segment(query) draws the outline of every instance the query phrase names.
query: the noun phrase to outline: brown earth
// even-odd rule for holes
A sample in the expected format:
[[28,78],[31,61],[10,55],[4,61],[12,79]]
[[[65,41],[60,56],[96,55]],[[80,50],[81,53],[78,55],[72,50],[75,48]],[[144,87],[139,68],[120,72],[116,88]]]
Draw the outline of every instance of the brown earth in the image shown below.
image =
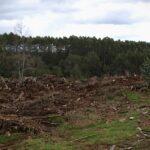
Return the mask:
[[[126,90],[141,90],[142,92],[146,89],[141,86],[142,81],[141,77],[137,76],[129,77],[122,76],[98,78],[97,77],[93,77],[87,80],[80,81],[76,81],[68,80],[64,78],[60,78],[52,75],[47,75],[35,78],[33,77],[26,77],[21,85],[19,80],[11,78],[8,79],[0,77],[0,134],[17,132],[26,133],[41,133],[50,131],[52,127],[58,125],[48,121],[49,114],[56,114],[64,117],[68,121],[73,121],[73,115],[79,113],[84,109],[94,110],[98,114],[99,118],[107,120],[108,122],[114,119],[116,113],[122,113],[127,112],[133,110],[144,110],[147,106],[140,105],[140,106],[135,105],[127,99],[127,95],[123,92]],[[106,99],[111,99],[115,97],[119,99],[116,103],[112,104],[106,102]],[[145,120],[145,122],[140,122],[145,126],[149,126],[149,121]]]
[[[105,112],[111,112],[109,115],[117,110],[122,109],[121,105],[127,106],[123,103],[116,106],[107,106],[102,103],[98,104],[92,97],[101,97],[101,101],[105,100],[106,96],[112,95],[122,94],[121,90],[125,88],[130,88],[140,82],[140,77],[105,77],[103,80],[96,77],[93,77],[87,80],[83,81],[70,81],[63,78],[59,78],[55,76],[49,75],[45,76],[37,78],[29,77],[24,80],[23,84],[20,84],[17,79],[5,79],[1,77],[0,84],[0,132],[5,132],[9,130],[11,132],[19,131],[22,132],[32,131],[37,132],[47,131],[49,126],[50,126],[47,118],[49,114],[57,114],[65,116],[67,112],[72,111],[77,111],[81,108],[86,107],[86,108],[90,107],[94,107],[98,108],[103,115],[102,117],[105,117]],[[121,96],[125,99],[125,95]]]

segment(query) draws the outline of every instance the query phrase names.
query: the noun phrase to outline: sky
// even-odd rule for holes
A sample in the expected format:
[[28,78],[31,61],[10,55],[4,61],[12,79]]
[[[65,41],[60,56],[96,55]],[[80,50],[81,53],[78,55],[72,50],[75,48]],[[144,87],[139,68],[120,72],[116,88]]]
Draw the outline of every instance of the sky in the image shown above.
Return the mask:
[[92,37],[94,36],[98,38],[109,37],[116,39],[124,40],[145,41],[150,42],[150,0],[0,0],[0,33],[6,33],[13,32],[16,25],[21,23],[27,27],[29,32],[27,33],[33,36],[47,36],[60,37],[73,35],[80,36],[88,36]]

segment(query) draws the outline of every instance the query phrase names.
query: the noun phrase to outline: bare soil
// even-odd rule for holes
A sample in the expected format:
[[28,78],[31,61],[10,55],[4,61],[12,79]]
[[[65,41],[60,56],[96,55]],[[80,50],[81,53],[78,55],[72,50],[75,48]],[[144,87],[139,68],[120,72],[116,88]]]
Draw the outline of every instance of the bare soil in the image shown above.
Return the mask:
[[[142,103],[134,103],[128,99],[128,97],[125,91],[137,91],[144,95],[147,93],[147,89],[145,87],[141,86],[143,82],[140,76],[127,77],[123,76],[109,77],[100,78],[94,77],[86,80],[78,81],[69,80],[65,78],[61,78],[51,75],[46,75],[44,76],[35,78],[35,77],[26,77],[21,85],[18,79],[10,78],[8,79],[0,77],[0,134],[15,133],[23,133],[24,135],[33,134],[37,134],[51,132],[52,128],[58,125],[58,124],[49,121],[49,115],[56,115],[63,116],[64,120],[70,122],[80,124],[80,122],[75,122],[77,114],[85,114],[89,111],[95,112],[97,115],[97,119],[105,120],[109,122],[116,119],[122,119],[119,114],[136,111],[140,112],[141,116],[139,122],[139,126],[142,128],[150,128],[150,121],[148,118],[150,105],[144,102]],[[108,145],[95,145],[95,147],[87,146],[93,149],[99,149],[99,147],[108,149],[111,147]],[[7,145],[0,145],[0,149],[7,149]],[[142,132],[140,137],[143,137]]]

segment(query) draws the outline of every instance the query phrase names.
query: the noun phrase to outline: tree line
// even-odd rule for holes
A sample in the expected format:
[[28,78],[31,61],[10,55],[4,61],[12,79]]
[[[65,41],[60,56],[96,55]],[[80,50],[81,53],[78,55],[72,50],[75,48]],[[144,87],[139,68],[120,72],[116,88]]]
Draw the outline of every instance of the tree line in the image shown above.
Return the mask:
[[[144,42],[127,41],[113,40],[112,38],[106,37],[102,39],[93,37],[81,37],[73,36],[60,38],[48,37],[50,36],[42,37],[30,37],[20,36],[16,34],[12,33],[6,34],[0,34],[0,75],[8,77],[13,76],[17,76],[19,68],[18,64],[22,59],[21,55],[24,51],[25,60],[24,67],[24,73],[26,77],[31,75],[36,76],[43,74],[49,73],[54,74],[59,76],[63,76],[71,78],[85,78],[93,76],[114,75],[122,75],[126,73],[133,74],[141,74],[141,68],[145,60],[150,57],[150,43]],[[52,44],[56,46],[56,52],[49,50],[45,51],[43,48],[40,53],[37,51],[31,51],[30,47],[37,44],[43,47]],[[17,47],[22,44],[28,46],[28,51],[23,50],[19,52],[17,51]],[[9,50],[7,46],[14,46],[16,49],[16,51]],[[65,50],[61,48],[65,46]]]

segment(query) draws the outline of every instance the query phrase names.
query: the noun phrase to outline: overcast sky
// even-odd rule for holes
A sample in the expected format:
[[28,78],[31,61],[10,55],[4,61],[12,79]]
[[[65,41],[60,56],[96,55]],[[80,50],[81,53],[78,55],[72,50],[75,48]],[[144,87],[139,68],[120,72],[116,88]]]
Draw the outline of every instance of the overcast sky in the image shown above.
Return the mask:
[[94,36],[98,38],[102,38],[107,36],[111,37],[115,39],[127,40],[146,41],[150,42],[150,0],[0,0],[0,33],[9,32],[14,32],[14,26],[18,23],[23,22],[24,25],[28,26],[30,30],[30,34],[33,36],[49,36],[60,37],[73,35],[82,36]]

